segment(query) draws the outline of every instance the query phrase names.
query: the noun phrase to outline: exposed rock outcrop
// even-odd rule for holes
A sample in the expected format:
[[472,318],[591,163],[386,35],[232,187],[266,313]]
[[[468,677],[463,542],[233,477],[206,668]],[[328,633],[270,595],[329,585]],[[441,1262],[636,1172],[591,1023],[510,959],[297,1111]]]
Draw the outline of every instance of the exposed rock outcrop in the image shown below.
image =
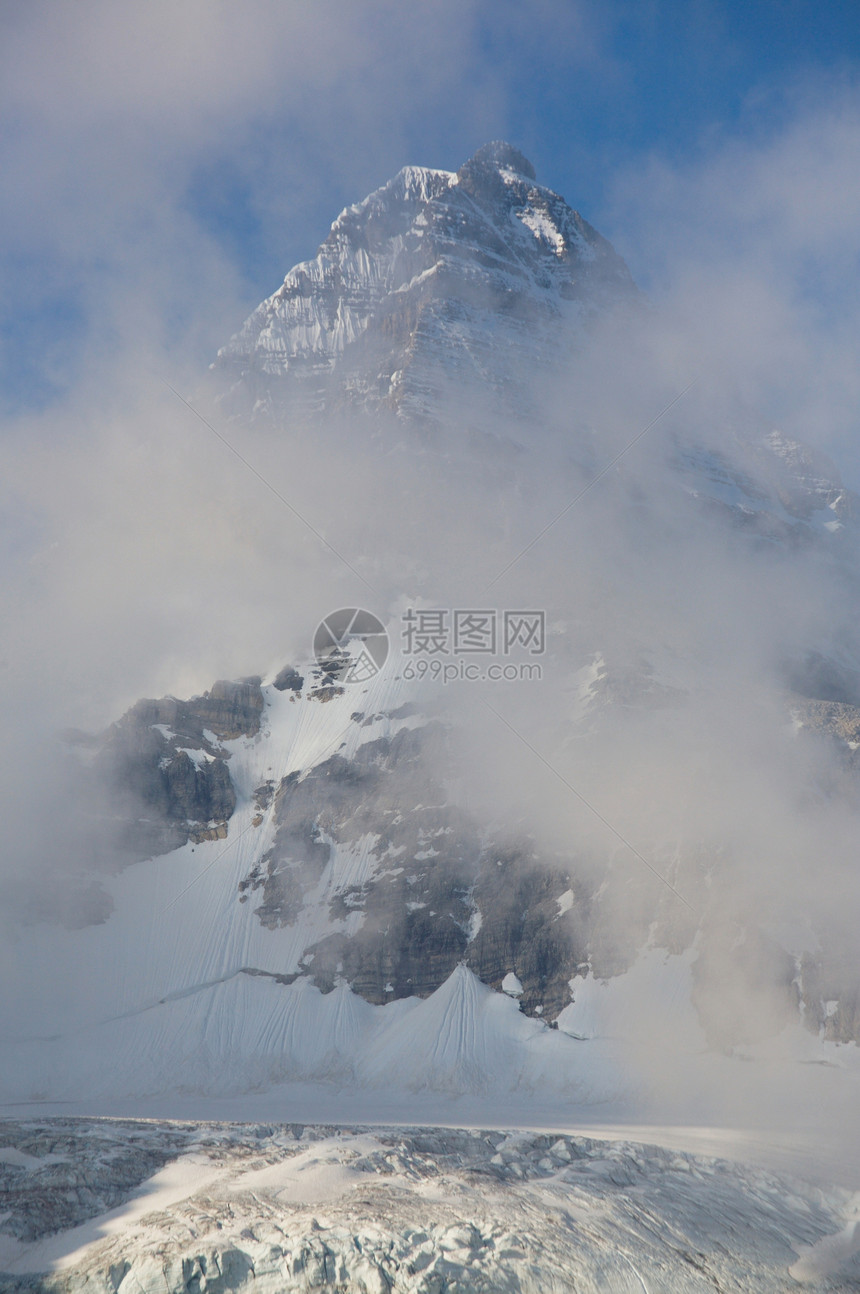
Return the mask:
[[272,927],[296,923],[336,851],[371,837],[375,865],[368,883],[337,892],[331,902],[331,919],[346,922],[348,929],[310,946],[304,956],[308,975],[325,991],[342,978],[374,1004],[412,995],[426,997],[442,985],[461,961],[495,989],[511,971],[523,982],[522,1009],[553,1019],[570,999],[569,981],[586,956],[586,891],[579,895],[575,912],[558,901],[570,888],[570,874],[536,857],[532,841],[483,840],[478,823],[451,802],[437,773],[449,759],[447,731],[437,722],[399,731],[394,737],[366,742],[351,761],[336,754],[303,776],[292,774],[281,783],[275,799],[277,830],[273,846],[257,868],[240,885],[241,897],[262,896],[256,911],[263,924]]
[[253,737],[259,732],[263,703],[259,677],[234,682],[219,681],[207,692],[186,702],[173,697],[140,700],[99,738],[86,744],[94,751],[92,771],[104,804],[105,828],[109,837],[106,852],[112,852],[117,865],[140,858],[169,852],[190,840],[224,838],[237,801],[228,765],[230,754],[223,744],[242,736]]

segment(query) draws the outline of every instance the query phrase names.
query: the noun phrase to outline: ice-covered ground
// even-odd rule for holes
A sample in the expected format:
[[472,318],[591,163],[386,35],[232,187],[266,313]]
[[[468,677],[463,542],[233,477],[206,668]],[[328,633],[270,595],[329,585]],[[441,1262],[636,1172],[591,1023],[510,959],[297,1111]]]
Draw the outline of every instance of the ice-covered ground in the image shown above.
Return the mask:
[[450,1291],[610,1291],[614,1294],[680,1291],[781,1291],[792,1288],[856,1289],[860,1269],[853,1238],[859,1198],[844,1188],[825,1189],[709,1154],[570,1134],[451,1129],[58,1120],[0,1123],[0,1180],[3,1184],[0,1234],[0,1289],[125,1294],[173,1294],[177,1291],[411,1291],[434,1294]]

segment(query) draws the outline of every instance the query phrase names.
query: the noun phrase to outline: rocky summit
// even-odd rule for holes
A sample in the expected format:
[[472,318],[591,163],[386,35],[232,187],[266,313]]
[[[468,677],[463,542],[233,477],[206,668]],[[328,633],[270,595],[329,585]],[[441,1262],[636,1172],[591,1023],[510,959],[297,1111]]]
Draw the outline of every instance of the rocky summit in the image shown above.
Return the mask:
[[449,408],[453,389],[461,408],[474,399],[489,417],[494,410],[528,406],[530,383],[576,343],[598,312],[639,297],[626,266],[608,242],[557,194],[537,182],[534,168],[516,148],[496,141],[481,148],[456,172],[406,166],[388,183],[339,215],[314,259],[293,267],[278,290],[259,306],[219,354],[216,366],[232,388],[226,402],[232,410],[262,414],[298,408],[322,410],[344,405],[391,410],[408,419],[439,419]]

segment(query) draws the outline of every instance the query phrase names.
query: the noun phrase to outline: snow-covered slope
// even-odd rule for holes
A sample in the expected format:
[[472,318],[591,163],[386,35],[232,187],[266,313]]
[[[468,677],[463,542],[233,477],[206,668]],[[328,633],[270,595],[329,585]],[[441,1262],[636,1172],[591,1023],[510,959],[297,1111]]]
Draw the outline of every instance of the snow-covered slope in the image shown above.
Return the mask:
[[[156,857],[146,856],[100,881],[104,900],[97,923],[64,930],[44,921],[21,929],[12,952],[24,992],[6,1005],[0,1094],[5,1099],[71,1099],[184,1090],[231,1093],[264,1084],[311,1078],[446,1091],[531,1089],[546,1079],[559,1093],[600,1100],[612,1081],[599,1062],[590,1075],[577,1062],[575,1043],[540,1020],[545,1002],[551,1019],[572,998],[567,983],[577,964],[574,917],[558,900],[569,878],[539,876],[523,899],[533,868],[518,875],[516,854],[507,859],[516,900],[534,905],[541,890],[560,951],[554,979],[534,969],[547,940],[539,919],[529,928],[508,929],[510,903],[480,899],[483,872],[498,886],[497,844],[484,846],[457,806],[422,807],[419,792],[433,789],[432,770],[408,760],[370,797],[371,775],[409,735],[420,742],[439,727],[420,712],[433,694],[405,680],[396,662],[365,684],[341,688],[321,678],[290,676],[291,687],[260,686],[259,730],[226,740],[206,729],[199,739],[228,768],[236,805],[226,824],[166,819],[160,795],[146,805],[149,844],[173,830],[175,847]],[[133,750],[148,749],[148,730],[164,742],[163,703],[140,703],[118,728],[120,736],[135,719]],[[174,760],[197,757],[193,737],[169,734],[180,747],[171,760],[157,747],[149,757],[168,785]],[[519,1002],[479,981],[476,971],[497,988],[516,970],[528,988]],[[140,805],[129,810],[133,841],[141,841]],[[110,730],[102,752],[116,758],[117,732]],[[297,792],[309,793],[298,814],[290,807]]]
[[[448,758],[432,686],[404,679],[404,658],[395,651],[386,668],[365,683],[340,686],[318,666],[212,690],[233,705],[230,722],[252,729],[230,738],[196,730],[195,713],[214,714],[212,694],[188,703],[172,701],[175,729],[164,729],[164,703],[143,702],[102,739],[102,753],[116,759],[117,742],[145,751],[168,787],[176,759],[199,765],[200,778],[215,758],[227,769],[235,807],[223,824],[177,819],[158,793],[146,804],[149,843],[173,830],[175,847],[102,875],[99,918],[79,929],[42,921],[21,927],[7,949],[18,989],[5,1003],[0,1101],[139,1101],[182,1092],[209,1098],[310,1081],[398,1093],[477,1094],[527,1101],[534,1092],[558,1106],[650,1101],[666,1055],[707,1105],[721,1082],[708,1053],[708,1008],[694,1009],[697,967],[712,946],[688,921],[685,933],[671,892],[657,892],[643,952],[621,953],[611,916],[626,874],[607,875],[596,893],[575,857],[540,857],[534,841],[486,831],[455,801],[456,776],[444,788],[433,756]],[[733,1083],[750,1055],[779,1056],[786,1073],[801,1074],[811,1060],[826,1063],[817,1077],[840,1098],[854,1058],[802,1026],[796,1011],[795,961],[776,948],[775,975],[785,962],[785,1027],[771,1050],[749,1041],[720,1063]],[[747,931],[759,989],[770,951]],[[806,1008],[810,1024],[825,1010],[812,976]],[[134,842],[141,839],[140,808],[126,801]],[[689,893],[697,872],[692,864],[682,882]]]

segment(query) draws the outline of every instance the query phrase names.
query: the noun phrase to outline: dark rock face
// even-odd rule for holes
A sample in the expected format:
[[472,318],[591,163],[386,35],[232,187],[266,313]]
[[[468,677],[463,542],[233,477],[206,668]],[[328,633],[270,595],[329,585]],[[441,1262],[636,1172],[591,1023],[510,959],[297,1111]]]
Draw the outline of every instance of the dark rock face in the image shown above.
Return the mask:
[[108,736],[121,731],[142,730],[159,724],[172,729],[178,737],[189,739],[187,745],[206,750],[215,749],[212,738],[205,735],[207,731],[220,740],[234,739],[242,735],[253,736],[259,731],[263,700],[259,678],[239,682],[217,681],[210,691],[188,701],[182,701],[172,697],[137,702],[109,731]]
[[369,1002],[380,1003],[409,995],[427,996],[439,988],[462,960],[486,983],[498,989],[510,971],[523,983],[522,1007],[552,1020],[570,999],[569,981],[585,958],[585,897],[575,911],[560,911],[559,897],[570,888],[570,875],[538,858],[530,841],[483,841],[477,822],[452,804],[433,770],[445,765],[448,735],[438,722],[417,729],[401,729],[393,738],[367,742],[351,762],[335,755],[302,777],[294,773],[280,784],[276,799],[277,832],[273,848],[240,887],[242,900],[261,894],[257,915],[269,927],[294,924],[330,862],[333,848],[371,835],[376,866],[367,884],[335,893],[330,905],[331,918],[354,924],[354,929],[332,934],[308,949],[303,962],[316,985],[327,991],[342,977]]
[[288,690],[299,693],[304,685],[304,679],[300,673],[292,666],[285,666],[278,674],[274,680],[273,685],[277,690],[282,691]]
[[234,739],[244,735],[253,736],[259,731],[263,702],[260,677],[252,677],[239,682],[219,681],[214,684],[210,691],[186,703],[180,703],[192,724],[200,724],[201,728],[209,730],[222,740]]
[[106,798],[106,816],[112,821],[110,846],[121,863],[168,852],[193,839],[223,837],[237,802],[222,742],[242,736],[253,736],[258,732],[264,702],[258,677],[236,683],[219,681],[210,691],[188,701],[167,698],[139,701],[100,738],[93,771]]
[[560,913],[559,896],[570,887],[570,874],[548,870],[546,863],[534,853],[529,841],[508,843],[486,857],[472,895],[479,911],[487,914],[469,948],[469,965],[483,981],[498,989],[512,968],[524,989],[519,1003],[528,1014],[538,1013],[551,1022],[571,1000],[570,980],[587,957],[588,931],[585,925],[590,906],[583,888],[574,912]]
[[[856,1025],[853,1003],[828,1006],[829,981],[839,978],[825,965],[809,966],[804,987],[798,987],[795,960],[759,930],[711,918],[703,923],[649,875],[622,865],[614,877],[573,847],[566,857],[547,857],[531,837],[489,832],[456,802],[457,773],[449,730],[434,720],[361,745],[351,760],[336,754],[305,773],[292,773],[274,790],[275,836],[270,849],[239,887],[240,902],[252,902],[258,919],[269,928],[300,925],[323,902],[335,930],[305,948],[298,970],[325,992],[344,981],[371,1004],[434,993],[462,962],[483,982],[499,992],[510,974],[518,979],[520,1009],[552,1024],[576,993],[576,981],[588,975],[608,980],[627,971],[647,945],[678,954],[689,948],[699,929],[698,957],[693,966],[693,1001],[711,1045],[724,1050],[753,1041],[765,1020],[778,1029],[797,1015],[799,1001],[810,1002],[806,1020],[826,1019],[830,1035]],[[675,879],[695,909],[706,910],[707,878],[714,867],[731,865],[690,849]],[[335,883],[343,859],[367,848],[371,864],[360,869],[361,882]],[[256,791],[260,807],[272,802],[272,783]],[[352,722],[364,725],[368,719],[357,711]],[[674,876],[667,861],[659,866]]]
[[217,758],[198,769],[185,750],[180,750],[164,769],[167,796],[166,815],[171,818],[201,823],[227,821],[235,807],[236,799],[226,762]]
[[479,148],[470,160],[461,168],[460,177],[466,169],[497,171],[502,168],[512,170],[534,181],[537,179],[534,167],[518,149],[504,141],[493,141]]

